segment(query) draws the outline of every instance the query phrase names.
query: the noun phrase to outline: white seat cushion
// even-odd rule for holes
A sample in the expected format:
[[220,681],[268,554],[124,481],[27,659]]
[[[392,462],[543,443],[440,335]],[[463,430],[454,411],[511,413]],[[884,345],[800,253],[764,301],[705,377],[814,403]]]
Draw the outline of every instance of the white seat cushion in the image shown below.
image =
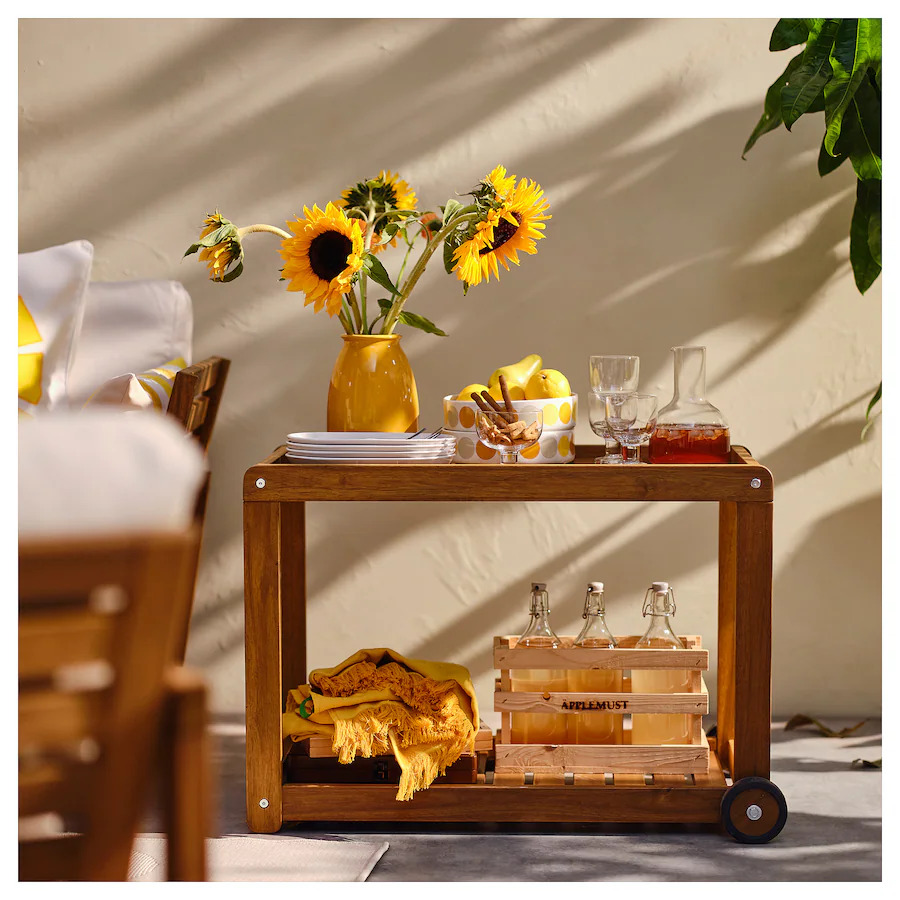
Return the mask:
[[75,346],[82,323],[87,285],[92,267],[93,247],[88,241],[79,240],[33,252],[18,254],[19,412],[27,416],[66,407]]
[[68,385],[70,405],[79,408],[108,380],[127,374],[143,372],[180,357],[190,366],[193,323],[191,299],[183,285],[176,281],[160,280],[138,280],[121,282],[91,282],[86,290],[84,316],[76,347]]
[[18,504],[20,537],[67,537],[113,535],[125,532],[182,530],[190,525],[198,492],[208,467],[199,445],[171,417],[93,407],[80,411],[70,410],[19,422],[18,435]]

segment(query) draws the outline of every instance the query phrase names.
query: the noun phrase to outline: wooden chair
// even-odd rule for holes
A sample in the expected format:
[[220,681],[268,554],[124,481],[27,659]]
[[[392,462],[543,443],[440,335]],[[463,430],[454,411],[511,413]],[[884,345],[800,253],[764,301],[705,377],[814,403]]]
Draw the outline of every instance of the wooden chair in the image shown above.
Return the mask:
[[[124,881],[149,784],[160,783],[168,845],[168,880],[205,880],[205,838],[210,832],[210,785],[205,730],[205,686],[199,677],[172,665],[179,637],[178,624],[189,605],[198,535],[194,527],[189,532],[94,539],[26,541],[19,545],[19,880]],[[27,826],[55,813],[57,835],[26,840]]]
[[[230,360],[219,357],[210,357],[198,363],[180,370],[176,375],[166,413],[181,423],[185,430],[197,439],[204,451],[208,449],[230,366]],[[202,533],[211,477],[208,473],[198,495],[194,518],[202,539]],[[177,658],[182,662],[185,656],[192,604],[187,609],[183,620]],[[195,587],[199,558],[199,543],[198,554],[194,561],[192,583]]]

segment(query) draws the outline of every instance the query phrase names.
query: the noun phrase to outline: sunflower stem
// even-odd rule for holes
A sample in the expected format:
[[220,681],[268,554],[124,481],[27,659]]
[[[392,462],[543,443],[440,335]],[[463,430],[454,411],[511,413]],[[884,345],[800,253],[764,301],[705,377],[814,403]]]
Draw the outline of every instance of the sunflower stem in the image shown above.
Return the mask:
[[364,334],[360,309],[357,300],[355,293],[352,286],[349,292],[349,301],[356,327],[353,333]]
[[242,238],[247,234],[261,232],[266,232],[278,235],[284,239],[290,239],[292,235],[274,226],[263,224],[257,224],[244,227],[238,229],[238,239]]
[[342,309],[339,314],[339,319],[347,334],[352,334],[354,333],[350,318],[350,310],[345,297],[342,297]]
[[437,248],[447,236],[461,224],[480,218],[478,211],[455,216],[438,231],[428,243],[410,273],[394,302],[385,320],[381,333],[386,334],[392,333],[405,303],[418,280],[422,275],[429,260]]

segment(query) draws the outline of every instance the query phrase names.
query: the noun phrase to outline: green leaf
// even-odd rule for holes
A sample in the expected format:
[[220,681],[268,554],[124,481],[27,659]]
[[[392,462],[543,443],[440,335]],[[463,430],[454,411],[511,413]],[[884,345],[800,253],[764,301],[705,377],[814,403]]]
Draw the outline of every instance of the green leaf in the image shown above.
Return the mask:
[[881,105],[870,82],[866,80],[859,87],[844,116],[842,132],[848,132],[846,146],[852,164],[858,178],[865,180],[881,180],[882,176]]
[[206,248],[214,246],[222,241],[235,236],[236,230],[233,225],[229,224],[220,227],[205,237],[199,238],[198,241],[192,244],[185,253],[183,258],[196,252],[202,247]]
[[869,217],[868,228],[868,245],[872,257],[879,266],[882,266],[881,254],[882,242],[881,209],[880,205],[872,210]]
[[426,317],[403,310],[398,317],[399,322],[432,334],[443,336],[447,336],[447,334],[428,319]]
[[443,221],[448,224],[456,212],[463,207],[459,201],[451,198],[447,202],[442,208]]
[[824,144],[824,137],[820,149],[817,163],[819,175],[823,177],[838,168],[849,157],[846,153],[842,151],[841,147],[844,137],[843,135],[836,146],[836,155],[833,156],[826,151]]
[[851,222],[850,235],[850,259],[856,284],[860,293],[865,293],[881,272],[881,267],[872,255],[869,245],[869,222],[875,210],[880,214],[881,204],[881,182],[876,180],[870,181],[858,180],[857,185],[857,198]]
[[455,266],[454,253],[466,238],[466,229],[457,228],[450,232],[444,239],[443,255],[443,259],[445,270],[448,274],[452,272]]
[[796,19],[782,18],[775,26],[770,39],[769,50],[774,52],[790,48],[792,46],[806,42],[809,35],[810,29],[806,19]]
[[866,420],[868,420],[873,408],[881,398],[882,394],[882,383],[880,382],[878,387],[869,402],[866,412]]
[[388,273],[382,264],[373,254],[369,253],[364,259],[363,266],[369,277],[378,284],[386,289],[396,296],[400,293],[398,289],[393,284]]
[[870,63],[877,64],[881,57],[881,22],[876,19],[842,19],[830,55],[830,60],[833,76],[825,88],[826,131],[825,144],[827,151],[832,154],[841,130],[843,117],[855,94],[862,83]]
[[796,120],[812,106],[832,77],[830,53],[841,22],[839,19],[828,19],[822,26],[821,31],[815,36],[811,35],[803,56],[802,64],[795,70],[781,93],[781,115],[785,125],[789,131]]
[[383,314],[387,314],[390,310],[392,306],[392,301],[386,298],[379,298],[377,302]]
[[759,137],[773,130],[782,124],[781,111],[781,96],[783,88],[788,82],[792,74],[801,64],[803,53],[801,52],[790,61],[782,74],[772,83],[767,92],[764,103],[764,110],[761,117],[746,143],[742,153],[742,158],[745,158],[746,154],[754,145]]
[[243,270],[243,261],[238,262],[237,266],[221,279],[222,283],[228,283],[240,276]]

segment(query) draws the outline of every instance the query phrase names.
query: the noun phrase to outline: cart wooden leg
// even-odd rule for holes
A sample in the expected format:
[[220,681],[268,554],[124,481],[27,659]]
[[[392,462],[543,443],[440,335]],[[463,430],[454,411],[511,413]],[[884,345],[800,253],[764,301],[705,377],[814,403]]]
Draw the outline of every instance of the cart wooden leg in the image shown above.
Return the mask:
[[719,502],[718,636],[717,643],[717,706],[716,725],[717,751],[723,767],[730,770],[729,746],[733,746],[734,736],[734,711],[735,649],[734,629],[736,571],[736,502]]
[[734,741],[732,777],[735,781],[750,776],[770,777],[772,602],[772,528],[773,506],[772,502],[738,502],[735,514],[734,664],[733,695]]
[[275,502],[245,501],[244,506],[246,728],[247,821],[251,831],[270,833],[278,831],[282,824],[282,665],[281,660],[282,632],[280,578],[280,555],[281,505]]
[[307,681],[306,662],[306,557],[305,502],[280,503],[280,558],[279,562],[281,626],[282,639],[281,651],[282,709],[288,691]]

